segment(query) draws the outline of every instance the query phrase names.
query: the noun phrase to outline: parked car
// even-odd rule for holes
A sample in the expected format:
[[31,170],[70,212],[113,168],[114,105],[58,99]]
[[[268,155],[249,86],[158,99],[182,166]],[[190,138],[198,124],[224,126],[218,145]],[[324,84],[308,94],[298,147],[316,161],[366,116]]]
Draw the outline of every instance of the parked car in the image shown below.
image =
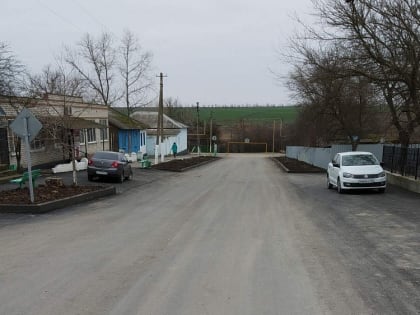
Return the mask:
[[347,152],[337,153],[333,159],[328,165],[327,172],[327,187],[330,189],[337,186],[337,192],[342,193],[347,190],[358,189],[376,189],[380,192],[384,192],[386,188],[386,175],[379,161],[371,152],[352,151],[354,152]]
[[125,157],[124,153],[107,151],[96,151],[93,155],[88,161],[87,170],[88,180],[91,181],[96,177],[105,178],[116,178],[121,183],[126,179],[132,179],[133,173],[131,165],[129,160]]

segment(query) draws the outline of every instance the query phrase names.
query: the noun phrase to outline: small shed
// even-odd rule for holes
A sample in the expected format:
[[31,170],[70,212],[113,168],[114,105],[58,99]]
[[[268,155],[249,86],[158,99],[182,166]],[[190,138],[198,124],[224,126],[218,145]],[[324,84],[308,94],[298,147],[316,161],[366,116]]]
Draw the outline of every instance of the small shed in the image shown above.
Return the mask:
[[146,138],[147,134],[146,130],[148,125],[138,120],[128,116],[119,110],[114,108],[109,108],[109,122],[110,144],[111,151],[123,151],[127,153],[137,152],[146,153]]

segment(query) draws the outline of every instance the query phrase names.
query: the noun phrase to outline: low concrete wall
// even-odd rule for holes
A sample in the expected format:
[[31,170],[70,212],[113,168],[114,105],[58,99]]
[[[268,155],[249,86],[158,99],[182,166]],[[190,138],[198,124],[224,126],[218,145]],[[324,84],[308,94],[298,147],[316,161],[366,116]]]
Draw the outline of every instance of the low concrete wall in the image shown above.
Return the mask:
[[403,188],[404,189],[418,193],[420,193],[420,181],[418,180],[413,179],[401,176],[402,175],[387,172],[387,182],[390,184],[398,186]]
[[98,190],[69,197],[39,204],[4,204],[0,205],[0,213],[30,213],[34,214],[45,213],[53,210],[70,206],[78,204],[95,199],[103,197],[107,197],[116,194],[116,188],[113,186],[108,186]]

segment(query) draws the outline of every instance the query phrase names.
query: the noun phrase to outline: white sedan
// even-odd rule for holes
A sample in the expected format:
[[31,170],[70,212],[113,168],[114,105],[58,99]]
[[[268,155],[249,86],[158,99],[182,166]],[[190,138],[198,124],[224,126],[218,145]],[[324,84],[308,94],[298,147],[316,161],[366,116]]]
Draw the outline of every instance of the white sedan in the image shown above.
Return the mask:
[[347,152],[337,153],[332,161],[328,164],[327,175],[327,187],[330,189],[337,186],[337,192],[342,193],[347,190],[356,189],[376,189],[380,192],[384,192],[386,187],[386,175],[378,160],[372,153],[368,152],[352,151],[354,152]]

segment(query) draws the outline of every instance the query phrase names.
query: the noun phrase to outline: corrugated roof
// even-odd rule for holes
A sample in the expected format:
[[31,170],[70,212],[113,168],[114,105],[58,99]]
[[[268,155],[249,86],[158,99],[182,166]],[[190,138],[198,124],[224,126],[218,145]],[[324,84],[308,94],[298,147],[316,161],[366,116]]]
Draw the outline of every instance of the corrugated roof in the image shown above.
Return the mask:
[[[133,118],[146,124],[152,129],[156,129],[157,127],[158,112],[142,111],[137,111],[132,114]],[[164,114],[163,117],[163,128],[166,129],[181,129],[188,128],[188,127],[180,122],[177,121]]]
[[[164,129],[163,132],[163,136],[170,136],[177,135],[179,133],[179,129]],[[157,134],[157,130],[155,129],[148,129],[147,134],[149,136],[156,136]]]
[[148,124],[131,117],[128,117],[122,113],[115,109],[111,108],[109,110],[109,123],[115,126],[119,129],[125,129],[123,130],[134,129],[146,129],[149,127]]
[[83,119],[84,118],[70,116],[66,117],[55,117],[51,116],[45,117],[47,116],[39,117],[40,116],[36,117],[42,122],[48,124],[48,123],[52,123],[60,125],[67,129],[79,129],[96,128],[100,129],[105,128],[107,128],[107,126],[99,124],[94,121]]
[[69,117],[65,119],[64,118],[63,123],[64,127],[68,129],[79,129],[96,128],[100,129],[105,128],[107,128],[107,126],[99,124],[93,121],[84,119],[79,117]]

